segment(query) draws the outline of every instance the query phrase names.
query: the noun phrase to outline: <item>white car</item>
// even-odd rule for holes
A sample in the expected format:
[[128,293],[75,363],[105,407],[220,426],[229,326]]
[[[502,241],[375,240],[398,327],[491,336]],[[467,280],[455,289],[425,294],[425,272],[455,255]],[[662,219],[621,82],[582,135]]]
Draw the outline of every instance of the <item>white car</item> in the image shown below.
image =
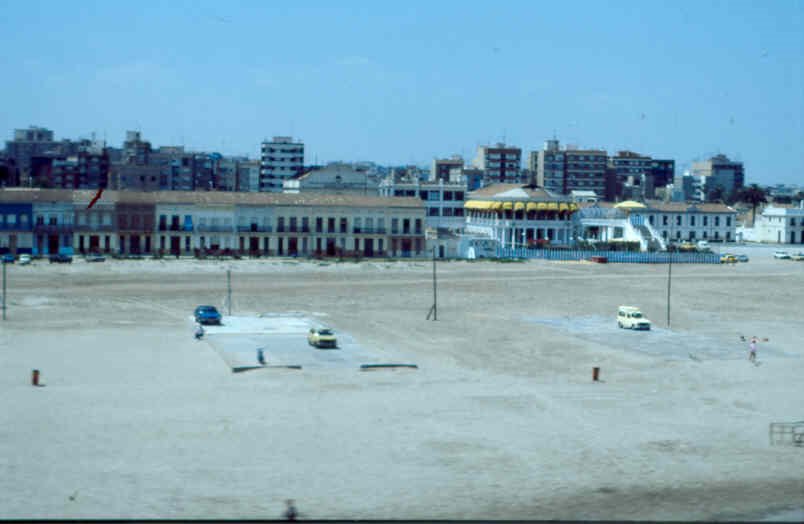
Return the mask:
[[637,307],[629,306],[619,306],[617,315],[618,327],[626,329],[639,330],[651,330],[651,321],[645,317]]
[[31,255],[27,254],[20,254],[19,257],[18,261],[20,265],[26,265],[30,264],[32,260]]
[[789,253],[785,251],[776,251],[774,254],[774,258],[779,259],[790,259],[791,257]]

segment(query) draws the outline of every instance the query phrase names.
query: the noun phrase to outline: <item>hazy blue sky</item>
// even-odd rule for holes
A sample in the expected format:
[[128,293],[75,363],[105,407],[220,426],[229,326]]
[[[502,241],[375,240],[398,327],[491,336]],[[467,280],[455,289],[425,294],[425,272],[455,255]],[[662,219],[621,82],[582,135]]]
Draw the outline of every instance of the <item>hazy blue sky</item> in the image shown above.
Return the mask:
[[155,145],[183,144],[192,149],[257,156],[262,138],[290,134],[305,141],[308,161],[369,160],[387,164],[428,164],[433,157],[457,153],[473,158],[477,145],[503,140],[530,152],[555,133],[562,142],[616,151],[625,148],[676,161],[679,172],[692,161],[720,151],[745,163],[749,183],[804,183],[804,85],[801,66],[804,59],[804,1],[646,2],[447,1],[407,2],[201,1],[4,1],[0,7],[0,63],[2,67],[0,127],[9,140],[14,129],[40,124],[67,138],[88,137],[93,131],[119,147],[127,129],[138,129]]

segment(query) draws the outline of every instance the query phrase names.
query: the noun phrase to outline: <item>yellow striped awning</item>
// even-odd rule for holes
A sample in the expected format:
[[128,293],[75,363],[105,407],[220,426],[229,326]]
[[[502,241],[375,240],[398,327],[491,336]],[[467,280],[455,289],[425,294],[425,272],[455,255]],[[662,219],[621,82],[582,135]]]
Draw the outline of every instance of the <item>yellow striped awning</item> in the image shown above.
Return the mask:
[[555,211],[559,210],[559,204],[556,202],[549,202],[548,201],[546,210],[551,210]]
[[525,204],[522,202],[517,202],[515,203],[514,204],[514,210],[524,210],[525,208]]
[[566,211],[570,209],[569,204],[565,203],[561,202],[563,203],[559,203],[559,211]]
[[537,203],[533,202],[528,202],[526,206],[526,210],[529,211],[533,211],[538,209],[538,207]]
[[511,202],[504,202],[502,208],[505,210],[512,210],[513,208],[513,203]]

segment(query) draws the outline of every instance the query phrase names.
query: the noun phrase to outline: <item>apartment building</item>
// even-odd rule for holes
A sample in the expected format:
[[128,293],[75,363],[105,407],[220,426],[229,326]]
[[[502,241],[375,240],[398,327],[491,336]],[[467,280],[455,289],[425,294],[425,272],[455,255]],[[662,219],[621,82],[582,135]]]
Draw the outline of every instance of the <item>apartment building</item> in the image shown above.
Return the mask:
[[281,136],[276,136],[270,141],[264,141],[261,145],[261,160],[260,183],[259,192],[283,192],[283,181],[303,173],[304,159],[304,143],[300,141],[294,142],[291,137]]
[[502,143],[498,143],[492,146],[486,145],[478,147],[477,155],[473,162],[476,167],[484,171],[484,185],[499,183],[521,183],[521,148],[509,146]]
[[426,227],[433,229],[443,229],[460,230],[465,226],[464,202],[467,191],[467,186],[465,178],[460,177],[451,181],[446,181],[442,179],[423,181],[416,177],[408,177],[396,178],[390,175],[379,184],[379,195],[386,197],[412,197],[421,199],[426,207]]
[[725,155],[720,154],[701,162],[695,162],[692,164],[691,173],[694,177],[699,177],[703,184],[704,197],[709,200],[712,195],[719,193],[725,197],[744,187],[745,176],[744,172],[743,163],[731,160]]
[[456,169],[464,169],[464,159],[459,155],[453,155],[452,157],[444,159],[433,158],[429,179],[429,181],[435,181],[440,180],[449,181],[451,172]]

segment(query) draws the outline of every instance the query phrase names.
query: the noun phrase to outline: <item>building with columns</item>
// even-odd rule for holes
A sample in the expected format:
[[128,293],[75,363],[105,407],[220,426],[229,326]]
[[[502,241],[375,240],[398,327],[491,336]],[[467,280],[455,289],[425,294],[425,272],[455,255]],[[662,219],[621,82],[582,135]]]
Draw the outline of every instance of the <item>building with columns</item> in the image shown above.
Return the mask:
[[517,184],[495,184],[469,193],[464,206],[466,216],[465,233],[480,235],[496,240],[498,246],[503,248],[557,245],[567,245],[571,244],[572,216],[579,206],[565,196],[555,194],[542,188]]

